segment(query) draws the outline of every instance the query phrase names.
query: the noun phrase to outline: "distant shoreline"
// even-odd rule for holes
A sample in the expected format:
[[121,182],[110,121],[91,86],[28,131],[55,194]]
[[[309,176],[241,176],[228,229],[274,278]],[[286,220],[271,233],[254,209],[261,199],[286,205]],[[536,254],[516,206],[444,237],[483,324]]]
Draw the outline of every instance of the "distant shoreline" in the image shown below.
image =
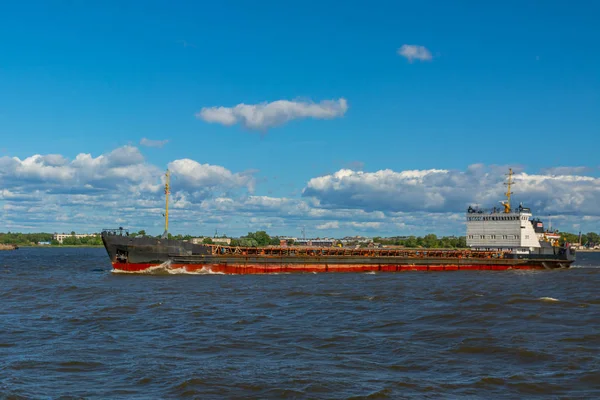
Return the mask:
[[[103,248],[103,245],[18,245],[19,248]],[[575,251],[577,252],[596,253],[600,253],[600,249],[580,249]],[[414,249],[425,249],[420,247]],[[404,248],[406,247],[401,247]]]

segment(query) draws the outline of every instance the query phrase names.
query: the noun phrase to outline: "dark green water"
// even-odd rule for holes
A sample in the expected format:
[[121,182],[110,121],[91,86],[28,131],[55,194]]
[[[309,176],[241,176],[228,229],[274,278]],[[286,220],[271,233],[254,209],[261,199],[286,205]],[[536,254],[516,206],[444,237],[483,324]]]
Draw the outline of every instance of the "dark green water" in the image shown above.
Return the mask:
[[555,271],[461,272],[354,274],[311,274],[256,276],[190,275],[112,275],[104,249],[58,249],[50,248],[0,252],[0,397],[9,398],[243,398],[389,399],[491,398],[600,398],[600,253],[579,253],[577,269]]

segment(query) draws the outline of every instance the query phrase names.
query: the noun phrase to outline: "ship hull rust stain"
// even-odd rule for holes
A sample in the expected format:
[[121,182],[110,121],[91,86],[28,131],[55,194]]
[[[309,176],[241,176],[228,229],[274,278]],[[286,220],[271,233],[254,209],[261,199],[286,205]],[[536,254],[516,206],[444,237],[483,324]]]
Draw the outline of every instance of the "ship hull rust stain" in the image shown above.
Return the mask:
[[211,273],[234,274],[312,273],[331,273],[374,272],[439,271],[467,271],[492,270],[496,271],[517,270],[535,270],[546,269],[540,265],[501,265],[487,264],[475,265],[471,264],[459,265],[408,265],[404,264],[379,266],[373,265],[340,264],[336,265],[314,264],[304,264],[300,265],[292,264],[271,264],[267,265],[263,264],[181,264],[169,263],[157,264],[145,263],[135,264],[114,262],[113,267],[116,272],[142,273],[161,268],[172,271],[179,270],[191,273],[197,273],[202,272]]

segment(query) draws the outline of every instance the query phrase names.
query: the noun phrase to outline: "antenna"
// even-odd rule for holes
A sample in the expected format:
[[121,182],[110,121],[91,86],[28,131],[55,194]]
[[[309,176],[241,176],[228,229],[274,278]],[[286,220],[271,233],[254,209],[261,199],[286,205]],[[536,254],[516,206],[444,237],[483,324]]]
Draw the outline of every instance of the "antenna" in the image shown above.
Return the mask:
[[304,225],[301,229],[302,237],[303,235],[303,240],[304,240],[306,239],[305,234],[305,228]]
[[169,205],[170,183],[170,171],[167,169],[165,176],[166,176],[165,186],[164,191],[166,199],[165,218],[165,230],[163,234],[163,238],[168,238],[168,234],[169,212]]
[[511,196],[514,192],[511,192],[511,187],[514,183],[513,178],[513,173],[512,168],[509,168],[509,173],[507,174],[508,178],[507,182],[503,183],[507,186],[507,190],[505,194],[507,198],[506,202],[501,203],[503,204],[505,209],[504,212],[506,213],[510,213],[511,211]]

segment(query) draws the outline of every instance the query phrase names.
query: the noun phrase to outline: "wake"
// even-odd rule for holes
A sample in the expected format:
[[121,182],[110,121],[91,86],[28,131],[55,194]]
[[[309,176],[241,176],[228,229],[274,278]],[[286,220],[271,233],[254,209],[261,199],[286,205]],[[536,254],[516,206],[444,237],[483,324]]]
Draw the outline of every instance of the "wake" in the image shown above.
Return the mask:
[[126,274],[149,275],[226,275],[222,272],[213,272],[210,268],[205,266],[200,269],[196,270],[188,270],[187,266],[174,268],[173,269],[171,259],[159,265],[153,266],[141,271],[129,271],[117,270],[113,269],[111,273],[120,274]]

